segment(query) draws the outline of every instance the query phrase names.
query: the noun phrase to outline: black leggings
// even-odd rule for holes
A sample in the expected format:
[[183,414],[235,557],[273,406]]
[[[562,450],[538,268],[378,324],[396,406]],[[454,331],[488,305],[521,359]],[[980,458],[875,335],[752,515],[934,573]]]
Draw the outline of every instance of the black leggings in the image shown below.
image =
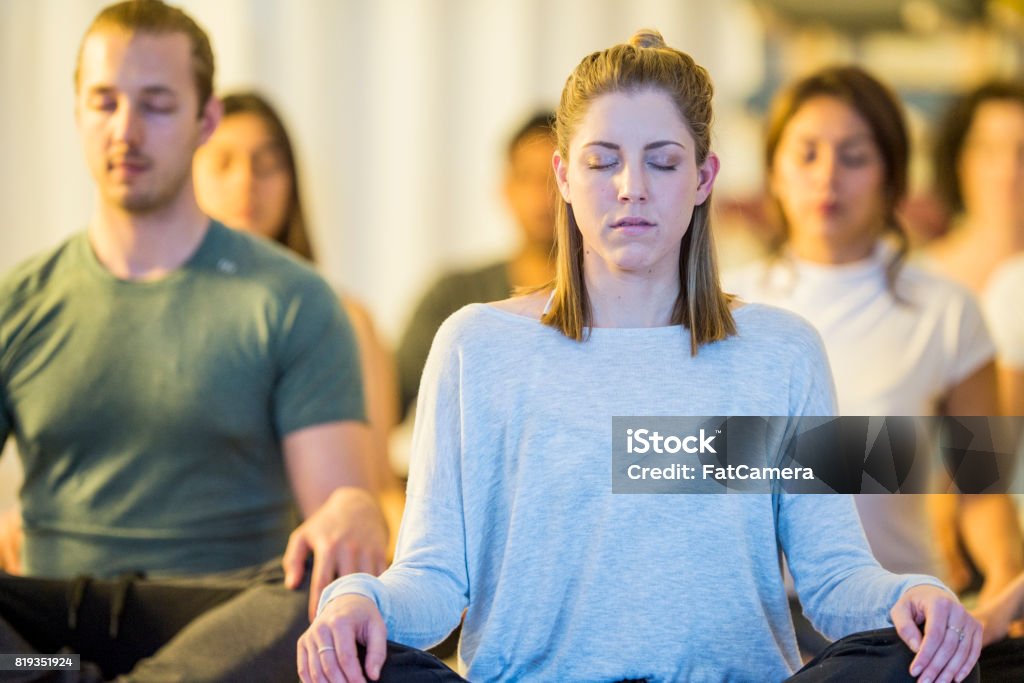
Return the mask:
[[[296,641],[308,625],[307,611],[308,585],[294,592],[284,588],[279,559],[260,567],[193,579],[171,580],[56,580],[16,577],[0,573],[0,653],[54,653],[62,650],[76,654],[105,680],[123,675],[123,680],[143,682],[186,681],[297,680],[295,661]],[[26,675],[16,678],[20,681],[48,680],[54,677]],[[0,673],[0,681],[16,679]],[[89,680],[83,667],[81,680]]]
[[[855,633],[833,643],[818,656],[785,682],[788,683],[808,683],[866,681],[881,681],[895,683],[915,681],[908,673],[913,654],[900,639],[893,628]],[[464,679],[435,657],[425,652],[389,641],[386,662],[381,672],[380,683],[405,682],[466,683]],[[979,681],[978,667],[964,681],[975,683]],[[360,648],[360,657],[365,655]],[[1000,681],[1012,679],[992,679]]]
[[[1024,683],[1024,638],[1009,638],[983,648],[979,661],[982,683]],[[815,631],[800,609],[799,603],[794,599],[791,603],[798,642],[805,658],[820,652],[809,664],[818,662],[824,654],[832,648],[850,640],[846,639],[830,645],[821,634]],[[862,635],[879,632],[866,632]],[[798,681],[804,680],[794,677]]]
[[[915,682],[909,671],[914,654],[899,637],[893,627],[856,633],[831,643],[822,652],[786,681],[786,683],[818,683],[828,681],[860,681]],[[976,683],[980,680],[978,666],[964,680],[970,683]]]

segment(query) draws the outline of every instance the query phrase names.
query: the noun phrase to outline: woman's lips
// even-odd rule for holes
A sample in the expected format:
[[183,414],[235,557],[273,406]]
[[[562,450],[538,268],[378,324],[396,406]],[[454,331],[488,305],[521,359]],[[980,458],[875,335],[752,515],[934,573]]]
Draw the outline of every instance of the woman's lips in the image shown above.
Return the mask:
[[653,228],[656,224],[642,217],[626,217],[612,222],[611,227],[616,230],[628,235],[635,235],[643,233]]
[[841,211],[841,205],[836,201],[832,200],[822,202],[817,205],[817,212],[826,216],[833,216],[837,214]]

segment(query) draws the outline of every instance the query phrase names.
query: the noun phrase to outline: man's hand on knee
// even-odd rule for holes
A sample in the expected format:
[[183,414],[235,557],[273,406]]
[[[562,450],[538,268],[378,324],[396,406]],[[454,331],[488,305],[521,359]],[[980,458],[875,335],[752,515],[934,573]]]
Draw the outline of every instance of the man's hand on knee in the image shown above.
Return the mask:
[[313,552],[313,563],[310,580],[309,618],[313,620],[321,593],[326,586],[337,577],[356,572],[365,572],[378,575],[387,567],[386,556],[388,529],[376,500],[365,490],[354,487],[344,487],[337,489],[321,507],[291,534],[283,559],[286,586],[293,589],[301,585],[307,554]]

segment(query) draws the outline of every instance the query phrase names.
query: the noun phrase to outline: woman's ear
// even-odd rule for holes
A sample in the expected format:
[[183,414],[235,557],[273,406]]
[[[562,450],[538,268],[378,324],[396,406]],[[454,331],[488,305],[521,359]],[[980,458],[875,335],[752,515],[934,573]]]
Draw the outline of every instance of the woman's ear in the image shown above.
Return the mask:
[[715,180],[718,174],[720,167],[720,162],[717,156],[710,151],[703,163],[698,166],[698,183],[695,201],[695,205],[703,204],[711,194]]
[[568,179],[568,160],[563,158],[559,151],[555,150],[552,160],[556,182],[560,194],[565,202],[571,204],[570,191]]

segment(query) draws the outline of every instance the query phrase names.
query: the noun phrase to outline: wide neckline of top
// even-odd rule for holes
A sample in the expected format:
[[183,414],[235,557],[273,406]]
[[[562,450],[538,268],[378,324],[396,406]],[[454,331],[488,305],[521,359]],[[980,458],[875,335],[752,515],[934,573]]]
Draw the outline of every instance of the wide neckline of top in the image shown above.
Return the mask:
[[[682,325],[668,325],[652,327],[596,327],[588,328],[590,337],[601,336],[671,335],[686,334],[686,328]],[[498,308],[490,303],[472,304],[493,317],[538,329],[546,328],[557,332],[557,330],[545,324],[538,318],[514,313]],[[744,302],[741,306],[731,311],[735,319],[747,316],[750,309],[757,309],[766,308],[762,303]]]
[[892,255],[892,249],[882,241],[878,241],[869,255],[861,259],[848,262],[835,264],[812,261],[801,258],[791,253],[784,256],[776,265],[783,266],[787,263],[791,265],[798,275],[815,279],[825,279],[835,281],[850,281],[875,276],[884,271],[887,261]]

